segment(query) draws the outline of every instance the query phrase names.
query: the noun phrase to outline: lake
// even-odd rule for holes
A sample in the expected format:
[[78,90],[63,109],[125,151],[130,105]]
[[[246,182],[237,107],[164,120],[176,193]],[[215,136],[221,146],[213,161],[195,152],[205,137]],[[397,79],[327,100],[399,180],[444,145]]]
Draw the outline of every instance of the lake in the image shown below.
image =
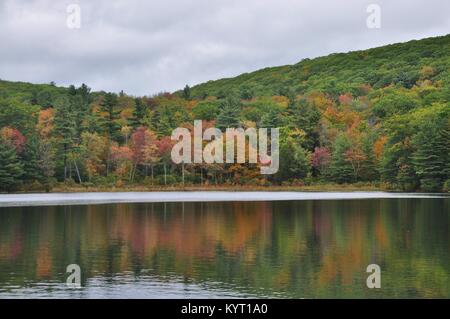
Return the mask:
[[[0,298],[251,298],[255,297],[292,298],[450,298],[450,198],[439,195],[376,193],[261,193],[134,193],[12,195],[0,195]],[[77,263],[81,270],[81,288],[71,288],[66,285],[66,266]],[[366,284],[368,264],[378,264],[381,270],[381,288],[369,289]]]

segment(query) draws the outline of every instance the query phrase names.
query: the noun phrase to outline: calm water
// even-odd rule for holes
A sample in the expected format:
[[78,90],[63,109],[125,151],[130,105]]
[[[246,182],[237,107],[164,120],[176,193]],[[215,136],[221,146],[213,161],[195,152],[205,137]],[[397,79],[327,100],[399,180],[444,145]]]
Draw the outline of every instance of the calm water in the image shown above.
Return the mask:
[[[405,297],[450,297],[450,198],[402,198],[396,199],[321,200],[246,202],[132,203],[73,206],[21,207],[0,207],[0,297],[124,298],[269,297],[312,298],[336,297],[340,298]],[[381,266],[382,289],[370,289],[366,287],[366,266],[372,262]],[[65,286],[66,268],[70,264],[79,264],[82,272],[82,289],[72,289]]]

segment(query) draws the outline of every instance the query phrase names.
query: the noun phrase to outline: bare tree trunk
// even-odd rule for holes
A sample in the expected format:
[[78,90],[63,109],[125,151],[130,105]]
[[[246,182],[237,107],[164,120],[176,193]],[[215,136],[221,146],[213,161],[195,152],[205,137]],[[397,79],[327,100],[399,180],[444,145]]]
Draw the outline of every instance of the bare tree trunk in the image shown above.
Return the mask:
[[75,160],[74,159],[74,163],[76,170],[76,171],[80,185],[82,183],[81,176],[80,178],[80,173],[78,167],[78,166]]
[[130,179],[132,183],[134,179],[134,178],[137,165],[137,163],[135,163],[132,167],[130,174]]
[[154,174],[154,168],[152,164],[151,167],[151,172],[152,184],[153,186]]
[[106,165],[106,176],[110,175],[109,174],[110,166],[111,150],[111,145],[110,138],[108,135],[107,148]]
[[167,178],[166,169],[166,165],[164,162],[164,182],[166,186],[167,184]]
[[67,147],[65,143],[64,146],[64,182],[66,181],[67,177],[67,157],[66,153],[67,151]]
[[184,161],[182,164],[182,183],[184,187]]

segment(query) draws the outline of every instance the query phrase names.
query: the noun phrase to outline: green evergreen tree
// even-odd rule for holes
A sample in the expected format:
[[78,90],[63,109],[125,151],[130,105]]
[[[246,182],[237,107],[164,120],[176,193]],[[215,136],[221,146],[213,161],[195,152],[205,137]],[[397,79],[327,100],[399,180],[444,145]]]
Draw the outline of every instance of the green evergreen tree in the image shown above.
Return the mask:
[[190,100],[191,96],[191,90],[189,86],[190,85],[186,85],[183,90],[183,98],[187,100]]
[[133,112],[133,116],[131,121],[131,125],[135,128],[136,128],[142,125],[145,119],[146,115],[146,107],[141,98],[135,98],[134,101],[135,102],[135,106]]
[[38,181],[42,179],[41,171],[39,165],[39,144],[37,139],[34,135],[30,138],[28,138],[23,151],[20,155],[20,158],[23,165],[23,181],[28,182]]
[[297,179],[302,179],[306,177],[311,170],[311,166],[310,161],[311,157],[311,153],[301,147],[300,143],[291,137],[281,138],[280,151],[280,163],[279,170],[275,177],[275,179],[281,182],[282,181],[296,178]]
[[60,161],[58,166],[59,176],[66,180],[68,177],[68,157],[73,148],[76,137],[77,131],[76,125],[77,119],[76,113],[73,109],[73,104],[67,96],[60,96],[55,103],[55,111],[54,128],[56,135],[58,138],[58,157]]
[[52,97],[50,92],[46,90],[39,91],[36,96],[36,104],[40,105],[43,108],[47,108],[51,106],[52,104]]
[[0,191],[12,191],[20,182],[23,172],[23,167],[18,158],[16,152],[14,148],[4,144],[0,142]]
[[83,83],[80,87],[76,89],[76,94],[72,101],[77,112],[76,118],[77,132],[77,139],[80,140],[81,138],[81,134],[85,131],[89,129],[89,119],[91,111],[90,106],[91,101],[92,103],[92,98],[90,94],[91,89]]
[[334,145],[334,149],[332,155],[330,168],[331,170],[331,175],[333,180],[338,183],[344,183],[353,182],[354,178],[353,170],[350,163],[346,159],[345,152],[351,148],[351,143],[347,137],[343,133],[336,138]]
[[294,165],[295,160],[294,157],[294,152],[293,145],[289,143],[281,143],[279,151],[279,159],[280,157],[279,165],[279,169],[275,176],[273,177],[276,181],[280,182],[288,180],[293,178],[292,170],[295,168]]
[[119,141],[121,136],[120,133],[120,126],[117,121],[119,117],[120,112],[116,109],[118,102],[116,94],[112,93],[106,93],[100,105],[101,111],[107,114],[106,118],[102,118],[100,125],[107,134],[110,140]]
[[244,100],[249,100],[253,98],[254,94],[253,90],[247,85],[243,85],[239,88],[240,98]]
[[259,127],[266,128],[276,128],[280,126],[281,122],[278,111],[277,110],[272,108],[267,112],[262,115],[261,118],[260,122]]
[[174,117],[172,113],[169,109],[168,107],[164,107],[160,108],[156,115],[157,127],[157,132],[159,136],[169,136],[172,134],[172,130],[176,128],[177,126],[174,122]]
[[397,163],[398,156],[397,152],[394,147],[388,147],[385,147],[380,164],[380,169],[381,177],[383,181],[388,183],[393,184],[397,183],[397,178],[396,180],[398,170]]
[[293,144],[293,166],[291,169],[291,171],[294,177],[299,178],[305,178],[311,170],[311,153],[306,150],[299,145],[297,144]]
[[412,140],[416,150],[413,154],[413,162],[416,173],[420,180],[421,189],[425,191],[441,191],[444,183],[448,177],[449,151],[450,136],[448,126],[448,118],[436,118],[432,120],[428,120],[421,125],[418,132]]
[[316,106],[309,103],[304,99],[300,99],[302,100],[291,102],[289,103],[287,111],[289,116],[291,120],[291,126],[295,128],[299,128],[303,130],[306,134],[306,138],[303,143],[302,146],[308,150],[313,151],[315,147],[319,145],[319,136],[317,128],[321,115],[319,111]]
[[419,184],[418,178],[415,172],[411,157],[409,156],[401,156],[398,160],[396,166],[397,164],[398,169],[396,177],[396,182],[401,189],[405,191],[411,191],[416,190]]
[[240,116],[240,100],[233,95],[230,95],[224,99],[221,103],[219,107],[220,108],[220,112],[217,119],[217,127],[222,130],[229,128],[236,128],[241,126],[239,118]]
[[375,134],[368,134],[363,137],[362,144],[362,150],[366,158],[365,159],[362,164],[361,171],[361,179],[365,181],[370,181],[375,180],[379,178],[379,173],[377,169],[376,161],[373,146],[375,139]]

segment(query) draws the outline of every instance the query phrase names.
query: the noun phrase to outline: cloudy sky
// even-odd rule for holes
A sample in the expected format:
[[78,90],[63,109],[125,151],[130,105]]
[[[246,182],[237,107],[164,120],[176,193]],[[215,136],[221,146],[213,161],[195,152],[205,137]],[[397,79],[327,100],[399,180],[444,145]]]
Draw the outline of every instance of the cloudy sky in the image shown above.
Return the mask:
[[[320,56],[335,52],[343,52],[450,33],[450,1],[445,0],[250,0],[65,0],[0,0],[0,79],[46,83],[54,81],[59,85],[80,84],[84,82],[95,90],[120,91],[135,95],[153,94],[162,91],[172,91],[181,88],[186,84],[192,85],[209,80],[233,76],[265,67],[296,63],[303,58]],[[377,3],[381,10],[381,29],[367,28],[367,5]],[[66,9],[71,4],[79,4],[81,23],[80,28],[69,28],[67,22],[75,21]]]

